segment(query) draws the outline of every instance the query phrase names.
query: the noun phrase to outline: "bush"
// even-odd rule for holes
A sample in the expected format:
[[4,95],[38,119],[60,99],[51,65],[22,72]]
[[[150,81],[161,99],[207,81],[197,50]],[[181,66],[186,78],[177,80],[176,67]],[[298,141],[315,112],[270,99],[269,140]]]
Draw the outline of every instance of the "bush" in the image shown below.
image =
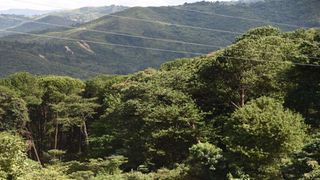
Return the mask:
[[26,164],[24,163],[27,158],[25,153],[26,147],[26,143],[18,136],[5,132],[1,132],[0,135],[0,176],[9,178],[10,179],[14,179],[19,176],[23,174],[23,170],[25,169]]
[[214,172],[217,168],[218,164],[223,158],[222,154],[222,150],[214,145],[213,145],[209,143],[199,143],[197,144],[192,146],[190,149],[189,165],[191,170],[190,173],[192,175],[198,177],[202,179],[212,179],[214,176]]

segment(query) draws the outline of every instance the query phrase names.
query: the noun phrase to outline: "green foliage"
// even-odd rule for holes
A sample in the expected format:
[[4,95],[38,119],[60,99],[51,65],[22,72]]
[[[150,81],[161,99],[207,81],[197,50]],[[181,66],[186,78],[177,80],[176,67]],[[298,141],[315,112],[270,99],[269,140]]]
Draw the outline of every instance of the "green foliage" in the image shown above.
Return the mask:
[[[299,112],[306,118],[306,122],[311,125],[315,127],[319,127],[319,123],[320,113],[319,109],[320,105],[320,93],[319,89],[320,87],[319,68],[315,67],[309,67],[295,66],[289,73],[290,81],[294,83],[294,86],[291,90],[287,95],[286,101],[286,105],[291,108]],[[289,35],[301,42],[300,47],[305,63],[308,63],[318,65],[320,64],[320,49],[319,42],[316,42],[315,40],[320,31],[315,29],[308,30],[302,30]]]
[[222,150],[219,148],[209,143],[199,143],[195,145],[193,145],[190,149],[190,156],[189,158],[190,174],[200,179],[213,179],[217,178],[218,174],[214,171],[217,169],[218,163],[222,161],[223,159]]
[[66,174],[70,174],[76,172],[80,172],[81,174],[85,174],[85,171],[89,171],[94,174],[92,175],[103,174],[111,174],[109,175],[117,174],[121,173],[120,166],[127,162],[126,158],[122,156],[109,156],[111,157],[104,158],[90,159],[86,161],[82,162],[76,161],[71,161],[63,163],[61,164],[68,169]]
[[240,41],[246,39],[258,39],[262,37],[273,36],[277,36],[281,35],[281,30],[279,28],[271,27],[273,26],[269,26],[265,27],[260,27],[253,29],[251,29],[246,33],[238,38],[237,41]]
[[201,165],[206,166],[211,170],[215,170],[216,169],[215,166],[222,157],[221,153],[222,151],[222,150],[208,143],[200,143],[195,145],[190,148],[191,161],[196,161],[200,162]]
[[305,145],[302,150],[297,152],[293,154],[293,158],[292,162],[287,164],[287,165],[282,168],[282,171],[286,179],[316,179],[320,177],[320,168],[319,164],[320,160],[320,156],[319,152],[320,148],[320,141],[318,137],[315,137],[312,141],[306,144]]
[[32,171],[27,172],[24,176],[17,178],[20,180],[30,179],[35,180],[72,180],[68,176],[63,173],[63,169],[61,167],[57,166],[52,166],[45,168],[41,168],[35,169]]
[[107,97],[106,101],[108,108],[102,119],[95,124],[95,131],[99,136],[108,135],[112,137],[112,144],[119,146],[118,151],[125,151],[125,156],[129,158],[129,166],[133,168],[143,164],[152,167],[153,162],[158,162],[157,166],[168,165],[178,162],[186,158],[188,149],[193,144],[201,137],[199,130],[201,126],[202,115],[196,106],[188,96],[178,91],[148,83],[140,83],[132,81],[124,84],[120,84],[117,90],[119,93]]
[[95,113],[95,109],[99,107],[100,106],[95,103],[95,99],[85,99],[78,95],[70,95],[66,97],[62,101],[56,104],[51,104],[53,112],[56,113],[57,117],[57,123],[62,125],[64,130],[66,131],[75,126],[80,127],[84,126],[87,119],[92,117]]
[[[49,180],[67,180],[71,179],[84,180],[94,179],[100,177],[115,177],[123,172],[119,168],[119,166],[126,162],[126,158],[119,156],[114,156],[103,159],[101,158],[99,159],[91,159],[88,161],[83,162],[75,161],[66,162],[66,163],[62,162],[56,163],[52,165],[47,165],[46,167],[42,167],[34,162],[30,163],[26,158],[24,162],[28,167],[24,169],[23,173],[17,178],[18,180],[27,179],[33,179],[38,180],[42,179]],[[60,151],[54,150],[54,154],[61,154]]]
[[122,156],[112,156],[105,159],[93,159],[89,160],[89,164],[88,165],[89,169],[95,173],[96,174],[110,174],[110,175],[122,173],[121,172],[120,168],[119,170],[120,165],[124,164],[128,160]]
[[42,168],[41,165],[27,158],[27,154],[25,152],[28,145],[23,141],[21,137],[4,132],[0,132],[0,175],[1,179],[12,179],[23,180],[27,179],[38,180],[67,180],[68,178],[63,173],[61,167],[57,167],[51,166],[47,168]]
[[230,119],[226,123],[226,137],[225,139],[227,147],[231,154],[231,158],[238,166],[243,167],[246,172],[253,176],[260,177],[268,174],[268,176],[277,175],[279,167],[282,159],[287,158],[290,153],[301,148],[305,139],[306,135],[305,133],[306,127],[303,122],[301,115],[293,113],[290,110],[284,109],[280,103],[271,98],[263,97],[256,100],[251,101],[244,106],[244,107],[237,110],[232,114]]
[[23,73],[17,73],[9,76],[4,79],[1,80],[0,83],[4,86],[8,87],[16,92],[22,98],[29,104],[32,105],[40,104],[41,102],[42,90],[40,87],[39,83],[39,79],[31,74],[26,72],[21,72]]
[[80,80],[69,77],[57,76],[46,76],[40,79],[40,85],[44,90],[44,98],[46,98],[46,101],[50,103],[55,103],[61,101],[66,96],[79,93],[83,91],[85,86],[83,82]]
[[164,169],[160,169],[156,172],[145,174],[142,173],[137,171],[134,171],[126,173],[111,175],[101,174],[93,178],[95,180],[185,180],[192,179],[187,174],[188,168],[182,165],[180,165],[174,169],[171,170],[163,168]]
[[3,177],[7,179],[15,179],[19,176],[23,174],[23,169],[28,165],[23,162],[27,159],[25,152],[26,148],[26,144],[19,136],[13,135],[9,133],[3,132],[1,132],[0,135],[0,172],[1,177]]
[[103,103],[103,99],[106,93],[110,93],[110,92],[112,89],[112,85],[119,83],[123,81],[128,77],[124,76],[115,76],[103,75],[99,75],[101,76],[97,76],[94,78],[86,81],[86,85],[85,96],[89,98],[99,97],[98,98],[100,103]]
[[[225,103],[232,104],[236,106],[243,106],[245,102],[262,96],[270,96],[279,99],[283,99],[290,86],[290,82],[286,83],[285,74],[291,67],[290,63],[282,63],[291,61],[296,53],[298,57],[298,46],[292,40],[276,36],[262,36],[260,37],[244,39],[224,50],[221,55],[217,55],[219,58],[212,57],[205,66],[201,69],[201,77],[212,90],[212,91],[218,95],[217,99],[218,103]],[[289,51],[291,55],[288,56]]]
[[93,179],[94,177],[94,173],[91,171],[78,171],[76,172],[75,172],[69,175],[70,178],[73,179],[82,180],[86,180]]
[[52,149],[48,151],[49,156],[50,154],[51,161],[49,161],[53,164],[61,163],[60,162],[61,160],[64,154],[65,156],[66,152],[62,150],[54,149]]
[[11,90],[6,87],[0,86],[0,129],[3,130],[20,130],[24,128],[25,128],[26,123],[29,121],[27,105],[26,105],[25,101],[18,97],[15,92]]

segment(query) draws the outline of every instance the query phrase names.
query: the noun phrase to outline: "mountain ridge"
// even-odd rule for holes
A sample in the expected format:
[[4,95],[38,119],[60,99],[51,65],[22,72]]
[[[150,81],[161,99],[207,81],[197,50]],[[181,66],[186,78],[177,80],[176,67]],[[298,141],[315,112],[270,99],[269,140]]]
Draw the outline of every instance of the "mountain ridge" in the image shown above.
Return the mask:
[[49,13],[55,10],[43,10],[27,9],[8,9],[6,10],[0,10],[0,14],[15,15],[27,16],[28,17],[37,16]]

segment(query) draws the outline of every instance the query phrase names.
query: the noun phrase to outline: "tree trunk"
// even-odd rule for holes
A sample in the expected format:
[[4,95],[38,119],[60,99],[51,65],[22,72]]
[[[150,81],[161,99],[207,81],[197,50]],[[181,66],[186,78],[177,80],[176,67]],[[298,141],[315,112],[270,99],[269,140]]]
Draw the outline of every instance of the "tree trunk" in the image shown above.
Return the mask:
[[241,101],[241,106],[242,108],[245,104],[245,91],[244,87],[241,87],[241,93],[240,91]]
[[37,150],[33,139],[31,140],[32,142],[32,144],[34,151],[36,157],[38,162],[41,164],[42,164]]
[[87,147],[89,144],[89,139],[87,129],[86,123],[84,121],[83,127],[85,138],[85,142]]
[[82,133],[82,129],[80,126],[79,133],[79,147],[78,152],[81,153],[82,151],[82,137],[81,139]]
[[55,136],[54,149],[57,149],[58,142],[58,138],[59,126],[57,121],[56,123],[55,132]]

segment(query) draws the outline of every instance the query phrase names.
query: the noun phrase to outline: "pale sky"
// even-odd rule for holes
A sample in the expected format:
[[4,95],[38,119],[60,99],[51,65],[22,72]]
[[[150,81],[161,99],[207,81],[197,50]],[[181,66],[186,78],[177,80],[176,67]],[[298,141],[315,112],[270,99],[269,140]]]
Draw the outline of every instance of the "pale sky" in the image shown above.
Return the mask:
[[[186,2],[190,3],[199,1],[203,1],[201,0],[0,0],[0,10],[11,9],[34,9],[41,10],[64,9],[73,9],[81,7],[92,6],[99,6],[114,5],[137,6],[157,6],[174,5],[178,5],[182,4]],[[227,0],[219,0],[222,1],[229,1]]]

